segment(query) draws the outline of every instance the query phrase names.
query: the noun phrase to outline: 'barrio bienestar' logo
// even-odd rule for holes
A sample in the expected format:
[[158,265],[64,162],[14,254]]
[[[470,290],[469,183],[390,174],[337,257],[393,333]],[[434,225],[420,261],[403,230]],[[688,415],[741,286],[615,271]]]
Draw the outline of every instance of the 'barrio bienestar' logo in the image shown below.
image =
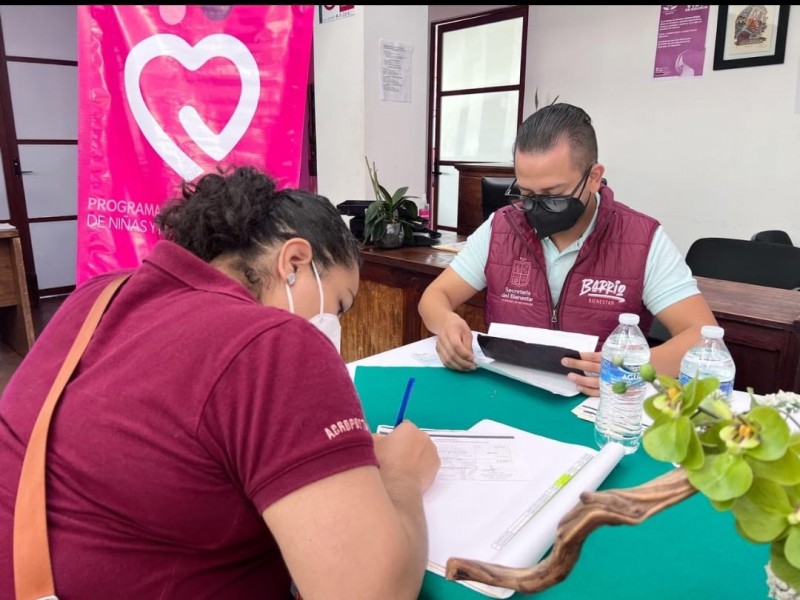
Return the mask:
[[584,278],[581,283],[581,287],[580,296],[585,295],[593,299],[589,302],[597,302],[605,304],[620,303],[625,303],[625,298],[624,296],[627,286],[618,280],[614,281],[600,279]]

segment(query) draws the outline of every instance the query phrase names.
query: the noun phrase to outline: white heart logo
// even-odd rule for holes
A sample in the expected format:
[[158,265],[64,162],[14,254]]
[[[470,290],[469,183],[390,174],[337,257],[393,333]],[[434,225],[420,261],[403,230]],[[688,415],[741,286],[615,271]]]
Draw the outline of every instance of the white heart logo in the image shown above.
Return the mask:
[[169,166],[185,180],[192,180],[205,171],[179,147],[157,122],[145,104],[139,83],[142,70],[149,61],[160,56],[171,56],[189,70],[195,71],[212,58],[218,57],[227,58],[236,66],[242,83],[239,101],[229,121],[218,135],[209,129],[193,106],[183,106],[178,113],[179,120],[192,140],[205,152],[217,161],[222,160],[240,140],[251,123],[256,110],[260,94],[260,80],[258,66],[250,51],[240,40],[225,34],[215,34],[202,39],[194,48],[180,37],[170,34],[158,34],[144,40],[132,48],[126,60],[124,72],[126,94],[130,108],[140,129],[153,148]]

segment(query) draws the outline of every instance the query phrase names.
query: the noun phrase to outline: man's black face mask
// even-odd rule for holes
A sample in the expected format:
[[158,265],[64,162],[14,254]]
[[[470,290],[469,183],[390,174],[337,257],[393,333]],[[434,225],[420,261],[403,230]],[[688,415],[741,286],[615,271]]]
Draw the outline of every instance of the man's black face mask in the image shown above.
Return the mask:
[[566,195],[546,195],[542,194],[520,195],[515,180],[506,192],[506,196],[514,207],[525,212],[528,221],[536,232],[538,238],[542,239],[551,235],[571,228],[578,220],[585,211],[586,206],[580,199],[585,190],[588,178],[594,165],[593,163],[587,169],[571,193]]
[[553,212],[547,209],[544,204],[539,203],[535,203],[531,209],[525,211],[526,215],[528,221],[534,229],[538,238],[543,239],[551,235],[568,229],[574,226],[585,210],[586,206],[580,199],[574,197],[567,199],[567,205],[566,209],[560,212]]

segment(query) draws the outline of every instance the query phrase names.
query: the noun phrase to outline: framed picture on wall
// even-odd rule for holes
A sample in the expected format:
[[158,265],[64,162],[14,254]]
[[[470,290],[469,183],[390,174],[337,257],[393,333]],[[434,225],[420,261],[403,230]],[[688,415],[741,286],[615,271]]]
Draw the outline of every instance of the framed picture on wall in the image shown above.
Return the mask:
[[717,70],[777,64],[784,63],[790,5],[719,5],[713,70]]

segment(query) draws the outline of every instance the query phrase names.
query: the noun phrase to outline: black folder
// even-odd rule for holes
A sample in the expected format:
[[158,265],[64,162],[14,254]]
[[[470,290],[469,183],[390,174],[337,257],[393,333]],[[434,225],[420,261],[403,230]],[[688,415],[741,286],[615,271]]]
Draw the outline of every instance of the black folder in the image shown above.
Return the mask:
[[478,333],[477,339],[480,347],[486,356],[495,360],[513,365],[552,372],[566,375],[571,372],[583,374],[580,370],[567,368],[560,364],[563,357],[580,359],[580,352],[564,347],[533,343],[491,336]]

